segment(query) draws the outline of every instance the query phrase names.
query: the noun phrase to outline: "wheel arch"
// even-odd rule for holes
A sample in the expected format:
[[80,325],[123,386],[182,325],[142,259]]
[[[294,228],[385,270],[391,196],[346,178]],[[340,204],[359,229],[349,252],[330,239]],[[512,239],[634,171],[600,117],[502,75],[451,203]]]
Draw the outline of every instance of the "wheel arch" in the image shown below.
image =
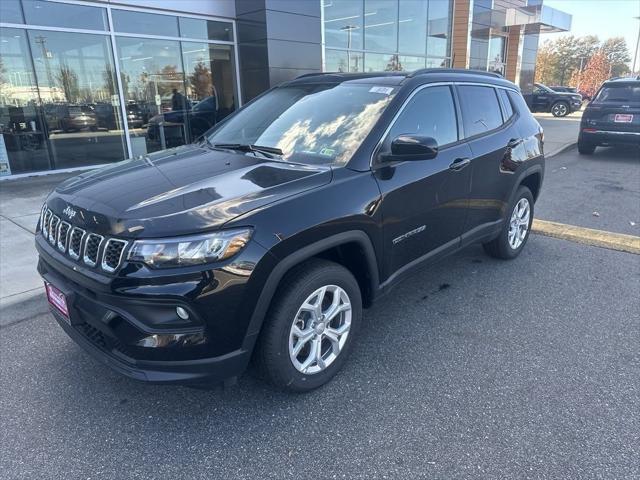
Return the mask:
[[330,236],[299,249],[279,261],[268,276],[251,317],[242,349],[252,350],[263,323],[264,318],[282,280],[291,269],[307,260],[314,258],[322,258],[334,261],[348,269],[354,276],[358,282],[362,295],[364,307],[370,306],[378,290],[379,282],[378,267],[375,252],[370,237],[362,230],[351,230]]

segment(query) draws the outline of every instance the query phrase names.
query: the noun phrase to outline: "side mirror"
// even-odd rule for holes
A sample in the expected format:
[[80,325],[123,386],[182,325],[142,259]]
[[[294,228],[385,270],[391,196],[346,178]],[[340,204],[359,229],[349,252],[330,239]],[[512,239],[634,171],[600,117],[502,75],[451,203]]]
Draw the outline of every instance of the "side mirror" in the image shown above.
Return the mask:
[[402,134],[393,139],[391,146],[391,151],[390,155],[385,155],[385,160],[399,161],[424,160],[432,159],[436,157],[438,153],[438,145],[436,140],[432,137],[410,134]]

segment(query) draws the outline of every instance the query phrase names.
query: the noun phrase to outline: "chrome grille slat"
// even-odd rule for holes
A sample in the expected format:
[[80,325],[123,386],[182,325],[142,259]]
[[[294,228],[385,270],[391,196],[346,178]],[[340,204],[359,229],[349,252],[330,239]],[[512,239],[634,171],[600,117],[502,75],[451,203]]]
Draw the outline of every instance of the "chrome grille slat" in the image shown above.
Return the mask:
[[89,233],[86,238],[84,246],[84,252],[83,259],[84,263],[92,267],[97,265],[100,253],[100,249],[102,245],[104,238],[103,236],[97,234]]
[[86,231],[78,227],[74,227],[71,232],[69,246],[69,255],[72,259],[77,260],[80,258],[83,243]]
[[63,220],[44,204],[40,213],[40,232],[44,238],[60,252],[73,260],[81,262],[90,267],[98,267],[109,273],[115,272],[121,265],[125,256],[125,251],[130,242],[121,239],[105,237],[101,235],[87,231],[79,227],[75,227],[70,223]]
[[58,239],[56,244],[59,251],[66,252],[68,243],[69,234],[71,229],[71,225],[67,222],[62,221],[59,225],[58,230],[58,236],[57,234]]

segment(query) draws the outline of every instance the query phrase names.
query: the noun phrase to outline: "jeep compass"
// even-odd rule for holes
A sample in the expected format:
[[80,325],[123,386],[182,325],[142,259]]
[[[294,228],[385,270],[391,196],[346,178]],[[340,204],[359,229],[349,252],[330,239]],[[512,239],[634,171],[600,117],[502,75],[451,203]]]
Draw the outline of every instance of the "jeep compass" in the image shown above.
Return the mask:
[[544,172],[543,134],[516,85],[491,73],[429,68],[411,73],[392,72],[357,74],[330,73],[306,75],[269,90],[208,131],[199,142],[129,160],[66,180],[51,193],[42,208],[36,238],[39,266],[54,317],[67,334],[91,354],[126,377],[157,383],[205,384],[237,378],[250,363],[268,381],[284,390],[308,391],[325,383],[340,370],[357,340],[364,310],[417,268],[480,241],[489,255],[505,259],[515,258],[526,245]]

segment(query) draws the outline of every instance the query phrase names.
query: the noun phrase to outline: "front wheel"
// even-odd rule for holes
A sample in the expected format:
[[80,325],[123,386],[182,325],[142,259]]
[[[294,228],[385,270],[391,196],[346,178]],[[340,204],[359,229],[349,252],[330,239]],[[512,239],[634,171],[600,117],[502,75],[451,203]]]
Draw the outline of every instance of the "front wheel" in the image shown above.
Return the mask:
[[554,117],[563,117],[569,114],[569,109],[568,105],[564,102],[557,102],[552,105],[551,112],[552,113]]
[[343,366],[351,350],[358,331],[362,315],[362,303],[360,290],[357,281],[349,271],[340,265],[326,260],[314,259],[294,268],[284,279],[269,310],[259,340],[254,358],[255,365],[269,383],[284,390],[303,392],[317,388],[328,382]]
[[520,186],[517,192],[514,200],[510,206],[508,218],[504,221],[502,229],[498,237],[490,242],[484,244],[483,246],[487,254],[496,258],[507,259],[512,259],[518,256],[524,247],[528,239],[534,214],[534,201],[531,191],[525,186]]

